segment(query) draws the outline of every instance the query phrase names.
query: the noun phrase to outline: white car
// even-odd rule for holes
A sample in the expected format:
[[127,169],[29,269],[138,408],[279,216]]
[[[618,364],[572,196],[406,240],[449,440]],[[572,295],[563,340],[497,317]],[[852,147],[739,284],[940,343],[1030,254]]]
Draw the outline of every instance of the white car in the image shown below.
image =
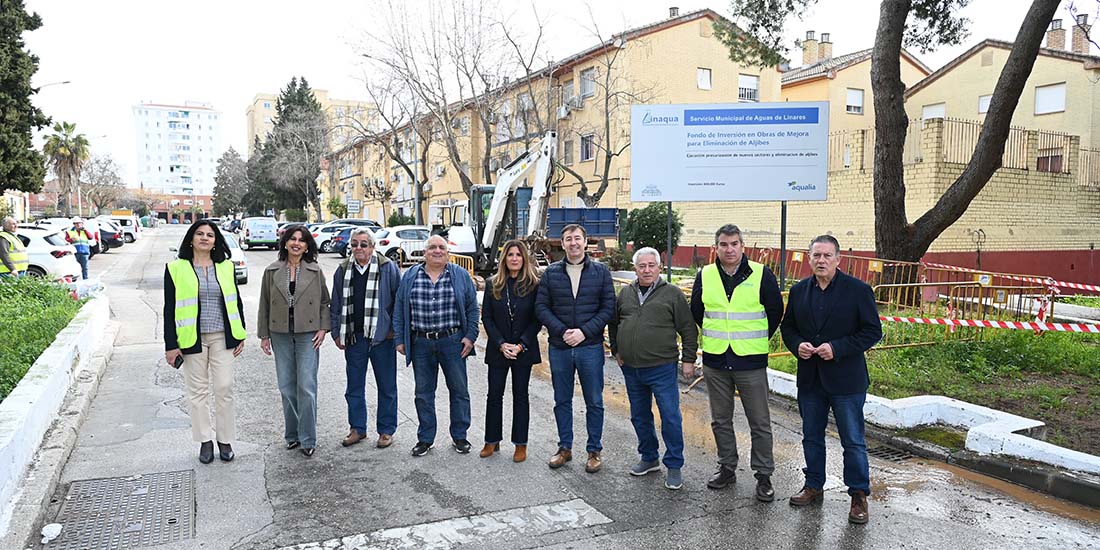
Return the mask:
[[139,238],[141,233],[140,224],[136,216],[109,216],[103,215],[96,218],[99,219],[104,219],[112,222],[120,228],[122,232],[122,236],[125,243],[131,243],[135,241]]
[[236,280],[239,285],[247,284],[248,280],[248,271],[246,254],[241,248],[234,235],[227,233],[222,233],[231,251],[230,261],[233,262]]
[[81,278],[81,268],[75,257],[75,249],[72,245],[68,244],[62,231],[54,227],[29,224],[18,224],[17,235],[27,248],[29,264],[26,274],[37,277],[48,277],[55,280],[71,276],[75,281]]
[[[92,238],[90,244],[91,252],[89,257],[96,255],[102,251],[100,242],[99,225],[95,219],[84,219],[84,228],[91,234]],[[37,220],[35,224],[42,225],[47,225],[63,231],[72,227],[71,218],[54,217]]]
[[312,235],[319,248],[320,252],[327,253],[333,252],[331,239],[338,234],[349,225],[340,223],[330,223],[317,227],[312,231]]
[[426,241],[430,235],[430,228],[426,226],[408,225],[403,225],[382,229],[374,233],[374,237],[376,244],[376,250],[399,264],[418,261],[422,260]]

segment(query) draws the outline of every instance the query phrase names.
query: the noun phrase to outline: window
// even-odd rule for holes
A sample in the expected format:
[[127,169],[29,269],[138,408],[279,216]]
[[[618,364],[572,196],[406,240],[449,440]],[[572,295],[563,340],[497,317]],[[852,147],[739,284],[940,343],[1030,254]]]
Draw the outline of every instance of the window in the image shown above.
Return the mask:
[[460,134],[463,136],[468,136],[470,132],[470,125],[471,121],[469,116],[464,116],[459,118],[459,124]]
[[946,107],[945,103],[938,103],[936,104],[926,105],[922,107],[922,119],[927,120],[939,118],[945,118],[946,114]]
[[846,107],[846,113],[863,115],[864,111],[864,90],[861,89],[847,88]]
[[738,78],[738,101],[755,102],[759,101],[759,76],[755,75],[749,75],[741,74]]
[[1065,83],[1059,83],[1050,85],[1036,87],[1035,94],[1035,115],[1046,114],[1065,111]]
[[1063,149],[1059,147],[1052,147],[1050,148],[1039,148],[1037,158],[1037,172],[1063,173]]
[[520,111],[529,111],[533,110],[534,106],[531,95],[527,93],[521,93],[518,98],[518,106]]
[[978,113],[983,114],[987,113],[991,99],[991,95],[983,95],[978,97]]
[[712,76],[711,69],[699,67],[701,68],[697,68],[697,85],[700,90],[708,90],[712,89]]
[[562,86],[562,104],[568,104],[575,96],[574,82],[571,78],[571,80],[565,81]]
[[263,108],[266,109],[271,109],[271,103],[269,102],[264,102],[263,104]]
[[594,134],[589,134],[582,137],[580,146],[581,162],[592,160],[595,156]]
[[590,68],[585,70],[581,71],[581,97],[584,98],[590,97],[595,95],[595,88],[596,68]]
[[564,140],[563,143],[563,152],[562,156],[563,160],[563,164],[568,165],[572,165],[574,161],[574,144],[573,140]]

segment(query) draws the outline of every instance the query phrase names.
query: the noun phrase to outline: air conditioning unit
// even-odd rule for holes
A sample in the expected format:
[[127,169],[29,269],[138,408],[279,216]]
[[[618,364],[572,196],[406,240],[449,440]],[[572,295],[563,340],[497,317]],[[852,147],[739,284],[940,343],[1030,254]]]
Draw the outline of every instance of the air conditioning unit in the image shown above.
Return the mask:
[[451,122],[451,128],[454,129],[459,129],[461,126],[461,120],[458,118],[453,118]]
[[568,100],[567,104],[570,108],[577,109],[581,109],[583,106],[583,98],[580,96],[574,96]]
[[399,174],[394,174],[391,176],[391,180],[395,182],[396,182],[400,180],[400,178]]
[[494,158],[491,158],[489,164],[489,168],[491,171],[495,171],[499,169],[499,163],[498,159]]
[[443,176],[445,172],[446,166],[442,164],[441,164],[437,166],[436,167],[435,173],[436,177],[441,177]]
[[486,117],[487,122],[490,124],[496,124],[497,122],[498,117],[497,117],[496,113],[489,113]]
[[568,105],[561,105],[558,110],[558,118],[559,120],[567,118],[570,112],[570,109]]

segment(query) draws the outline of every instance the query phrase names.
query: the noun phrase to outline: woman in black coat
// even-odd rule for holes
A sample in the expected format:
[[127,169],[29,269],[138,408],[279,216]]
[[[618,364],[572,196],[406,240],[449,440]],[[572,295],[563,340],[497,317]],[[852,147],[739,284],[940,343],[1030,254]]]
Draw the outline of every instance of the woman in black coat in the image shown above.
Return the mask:
[[538,338],[541,325],[535,316],[535,299],[539,282],[538,273],[530,258],[526,245],[517,239],[505,243],[497,271],[485,293],[481,310],[482,322],[487,334],[486,361],[488,368],[488,391],[485,433],[485,445],[479,456],[486,458],[498,451],[502,437],[503,396],[508,372],[512,373],[513,406],[512,441],[515,446],[514,462],[525,461],[529,423],[529,402],[528,387],[532,365],[542,362]]

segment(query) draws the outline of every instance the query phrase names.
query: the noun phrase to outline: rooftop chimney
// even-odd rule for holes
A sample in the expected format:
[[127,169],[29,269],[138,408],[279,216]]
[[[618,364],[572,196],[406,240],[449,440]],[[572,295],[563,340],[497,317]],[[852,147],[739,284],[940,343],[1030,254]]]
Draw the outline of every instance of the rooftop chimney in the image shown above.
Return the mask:
[[673,6],[669,8],[669,17],[671,18],[675,18],[679,16],[679,7]]
[[833,45],[830,39],[830,33],[823,33],[821,33],[821,39],[819,45],[818,61],[828,60],[832,58]]
[[1073,28],[1072,35],[1072,51],[1079,54],[1088,55],[1090,51],[1090,46],[1089,33],[1091,26],[1087,24],[1088,14],[1079,14],[1076,19],[1076,23]]
[[807,31],[805,40],[802,42],[803,56],[803,66],[807,66],[817,62],[819,49],[817,40],[816,40],[814,31]]
[[1066,34],[1065,30],[1062,26],[1062,19],[1053,19],[1046,34],[1045,48],[1065,51],[1065,42]]

